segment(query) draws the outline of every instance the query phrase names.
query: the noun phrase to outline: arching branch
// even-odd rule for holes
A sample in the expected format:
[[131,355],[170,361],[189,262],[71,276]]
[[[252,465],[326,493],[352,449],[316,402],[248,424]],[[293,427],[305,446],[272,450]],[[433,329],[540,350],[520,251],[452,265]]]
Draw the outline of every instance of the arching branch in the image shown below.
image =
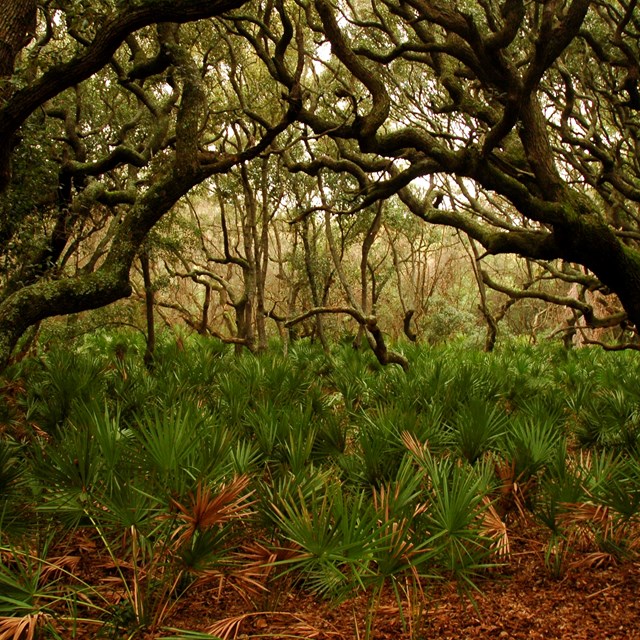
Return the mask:
[[285,327],[289,328],[311,317],[321,314],[345,314],[350,316],[356,320],[356,322],[368,332],[372,338],[371,347],[381,365],[394,364],[398,364],[406,371],[409,367],[408,361],[403,355],[388,349],[382,332],[377,323],[377,318],[374,316],[366,316],[351,307],[315,307],[294,318],[290,319],[285,323]]

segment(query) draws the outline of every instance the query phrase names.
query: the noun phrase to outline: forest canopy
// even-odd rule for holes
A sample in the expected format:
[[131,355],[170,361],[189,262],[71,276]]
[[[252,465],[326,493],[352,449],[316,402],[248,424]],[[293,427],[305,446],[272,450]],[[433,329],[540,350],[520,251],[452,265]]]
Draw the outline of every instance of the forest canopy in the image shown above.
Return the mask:
[[[23,334],[46,318],[99,308],[138,292],[152,321],[155,295],[162,279],[191,283],[199,306],[195,311],[176,298],[172,309],[203,333],[212,333],[253,349],[265,344],[269,320],[282,331],[310,322],[321,340],[325,314],[350,317],[368,337],[381,361],[404,362],[386,349],[380,292],[396,287],[394,312],[411,338],[417,311],[424,313],[446,238],[457,238],[466,249],[491,340],[507,308],[523,298],[569,307],[568,331],[579,322],[591,328],[620,327],[625,342],[634,340],[640,320],[640,172],[639,145],[640,17],[635,0],[574,1],[466,0],[273,0],[137,0],[125,3],[114,0],[1,0],[0,10],[0,361],[5,365]],[[507,271],[495,268],[502,255],[516,256]],[[491,309],[488,293],[499,291],[501,306]],[[229,310],[212,324],[213,305]]]

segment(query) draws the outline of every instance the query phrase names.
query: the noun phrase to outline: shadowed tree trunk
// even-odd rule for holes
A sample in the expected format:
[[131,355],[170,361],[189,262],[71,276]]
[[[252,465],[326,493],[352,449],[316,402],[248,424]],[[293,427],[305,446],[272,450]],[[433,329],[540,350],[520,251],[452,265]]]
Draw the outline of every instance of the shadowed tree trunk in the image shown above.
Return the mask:
[[[32,38],[35,33],[37,8],[35,0],[0,0],[0,82],[13,74],[16,56]],[[5,96],[0,92],[0,99]]]
[[154,291],[151,276],[149,253],[145,246],[140,253],[140,261],[144,284],[146,325],[147,329],[145,353],[143,359],[145,365],[150,371],[153,367],[156,338],[155,340],[154,295]]
[[[32,38],[35,32],[37,7],[35,0],[0,0],[0,108],[12,92],[11,79],[17,55]],[[10,154],[13,147],[13,134],[10,134],[5,143],[0,145],[0,192],[9,182],[11,173],[10,164]]]

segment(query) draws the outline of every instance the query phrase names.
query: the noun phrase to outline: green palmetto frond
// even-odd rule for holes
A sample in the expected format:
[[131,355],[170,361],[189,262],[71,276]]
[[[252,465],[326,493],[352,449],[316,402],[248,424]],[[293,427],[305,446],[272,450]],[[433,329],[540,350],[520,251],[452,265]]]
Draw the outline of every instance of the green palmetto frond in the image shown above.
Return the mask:
[[105,613],[105,600],[99,590],[85,582],[77,573],[80,557],[75,555],[49,556],[48,552],[52,539],[44,542],[38,553],[11,546],[0,546],[0,640],[50,637],[61,638],[62,629],[68,632],[77,623],[80,607],[85,614],[84,621],[99,624],[98,618],[85,617],[96,613],[98,617]]
[[640,401],[636,390],[631,390],[627,387],[617,385],[607,388],[591,395],[588,400],[580,409],[576,434],[578,440],[583,446],[594,447],[622,452],[638,452],[640,448]]
[[569,550],[582,553],[582,557],[572,562],[592,565],[615,561],[623,557],[636,557],[640,551],[640,524],[638,520],[639,503],[640,499],[635,459],[604,450],[597,452],[580,452],[579,458],[569,459],[565,474],[554,473],[544,486],[544,498],[553,517],[552,528],[556,535],[564,538],[568,555]]
[[176,341],[173,336],[169,335],[157,345],[154,363],[154,380],[156,384],[155,394],[166,402],[173,404],[186,397],[192,398],[197,404],[202,403],[207,404],[211,397],[211,388],[216,384],[218,377],[228,366],[228,349],[224,344],[209,337],[205,338],[195,333],[184,340]]
[[592,455],[589,473],[585,479],[585,490],[598,502],[609,507],[624,520],[630,520],[637,519],[640,513],[640,463],[635,457],[613,456],[607,455],[605,451],[601,456]]
[[423,473],[408,458],[402,466],[394,482],[373,490],[373,505],[378,519],[370,549],[372,560],[372,575],[368,578],[369,582],[381,586],[386,581],[390,581],[394,587],[410,576],[418,583],[422,566],[434,557],[433,551],[422,534],[417,532],[418,525],[429,506],[423,502]]
[[6,437],[0,431],[0,507],[9,494],[15,486],[15,484],[23,470],[20,465],[16,454],[18,447],[13,441]]
[[52,433],[70,418],[74,417],[77,409],[83,405],[95,403],[99,406],[103,402],[105,383],[105,363],[102,359],[85,354],[76,353],[60,347],[49,352],[43,362],[43,371],[31,381],[28,391],[28,412],[32,419],[46,432]]
[[401,466],[406,453],[400,436],[402,425],[396,422],[397,414],[383,410],[372,416],[366,415],[358,421],[355,454],[351,458],[352,463],[348,470],[354,481],[377,488],[393,480]]
[[552,418],[544,419],[524,415],[524,417],[513,421],[510,425],[503,448],[504,455],[514,463],[516,479],[521,483],[532,477],[547,465],[553,461],[555,452],[562,444],[563,438],[561,434],[559,425]]
[[471,463],[476,462],[486,451],[490,449],[505,432],[508,419],[506,415],[493,403],[476,398],[472,398],[460,408],[456,415],[452,426],[453,440],[460,454]]
[[191,474],[200,470],[195,467],[199,444],[198,419],[193,413],[187,410],[183,412],[179,410],[175,413],[168,415],[156,410],[139,417],[134,433],[142,448],[145,465],[155,474],[158,484],[165,484],[170,490],[180,492],[186,485],[191,483]]
[[301,550],[282,562],[283,566],[288,565],[290,571],[298,571],[304,576],[305,584],[321,596],[339,599],[353,595],[354,591],[365,588],[366,581],[371,574],[371,563],[375,553],[377,522],[377,514],[370,502],[370,496],[364,491],[353,494],[344,491],[340,485],[328,485],[320,492],[313,491],[309,494],[296,496],[291,494],[272,503],[273,516],[281,535],[289,545],[294,544]]
[[278,465],[281,471],[290,470],[298,474],[314,457],[315,442],[319,426],[323,421],[323,417],[315,414],[311,403],[305,406],[295,405],[281,405],[270,399],[260,402],[244,419],[248,437],[252,438],[255,447],[260,453],[264,462],[269,463],[274,471]]
[[490,543],[482,528],[483,516],[488,507],[485,497],[490,494],[490,486],[493,470],[487,465],[470,466],[458,463],[450,458],[435,458],[427,448],[407,434],[405,441],[413,458],[425,475],[425,496],[423,500],[428,505],[423,520],[428,544],[443,569],[454,574],[468,584],[472,585],[471,575],[486,566]]

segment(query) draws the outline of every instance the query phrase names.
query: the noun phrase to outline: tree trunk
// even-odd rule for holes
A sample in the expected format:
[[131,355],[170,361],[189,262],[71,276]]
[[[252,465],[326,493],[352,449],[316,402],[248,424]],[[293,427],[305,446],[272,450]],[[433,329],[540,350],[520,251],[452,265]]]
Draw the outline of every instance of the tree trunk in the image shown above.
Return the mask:
[[479,309],[485,319],[487,326],[487,330],[485,340],[484,351],[488,353],[493,351],[497,339],[498,327],[497,322],[489,307],[487,298],[486,287],[480,272],[480,262],[481,258],[475,242],[471,237],[468,237],[472,252],[470,256],[474,275],[478,288],[480,299]]
[[[312,302],[314,307],[320,307],[323,303],[323,298],[321,294],[314,267],[315,255],[315,243],[312,248],[310,240],[310,222],[308,217],[305,217],[302,222],[303,226],[301,235],[302,239],[305,270],[309,284]],[[315,323],[316,334],[324,350],[328,352],[328,344],[324,332],[322,314],[317,314],[314,319]]]
[[599,280],[617,295],[631,322],[640,330],[640,253],[634,249],[625,245],[607,224],[590,215],[577,215],[566,224],[557,227],[554,231],[554,238],[557,244],[559,256],[569,262],[573,262],[584,266],[594,273]]
[[[12,75],[14,68],[16,56],[31,39],[35,33],[37,6],[35,0],[0,0],[0,80]],[[0,85],[0,99],[7,96],[2,94],[9,89],[3,85]]]
[[198,333],[201,335],[206,335],[208,330],[208,324],[210,305],[211,307],[212,287],[206,283],[205,288],[205,297],[201,314],[201,319],[200,324],[198,328]]
[[[9,81],[13,73],[17,55],[21,50],[31,39],[35,32],[37,12],[36,0],[0,0],[0,108],[12,94],[12,86]],[[14,132],[10,132],[0,146],[0,192],[9,184],[11,177],[11,151],[14,145]]]
[[148,370],[153,370],[155,346],[155,330],[154,307],[154,294],[151,277],[149,255],[147,249],[144,247],[140,254],[140,260],[143,278],[145,295],[145,305],[147,334],[146,339],[146,346],[143,361]]
[[412,308],[406,311],[406,312],[403,318],[403,331],[406,337],[412,342],[416,342],[418,337],[411,327],[411,321],[415,312]]
[[114,237],[111,248],[103,264],[94,273],[80,273],[74,277],[51,281],[41,280],[15,291],[0,302],[0,371],[5,367],[17,342],[28,328],[41,320],[57,315],[64,315],[101,307],[131,295],[129,272],[139,248],[149,231],[168,210],[194,185],[205,177],[200,171],[188,175],[180,174],[170,171],[144,194],[123,220]]

